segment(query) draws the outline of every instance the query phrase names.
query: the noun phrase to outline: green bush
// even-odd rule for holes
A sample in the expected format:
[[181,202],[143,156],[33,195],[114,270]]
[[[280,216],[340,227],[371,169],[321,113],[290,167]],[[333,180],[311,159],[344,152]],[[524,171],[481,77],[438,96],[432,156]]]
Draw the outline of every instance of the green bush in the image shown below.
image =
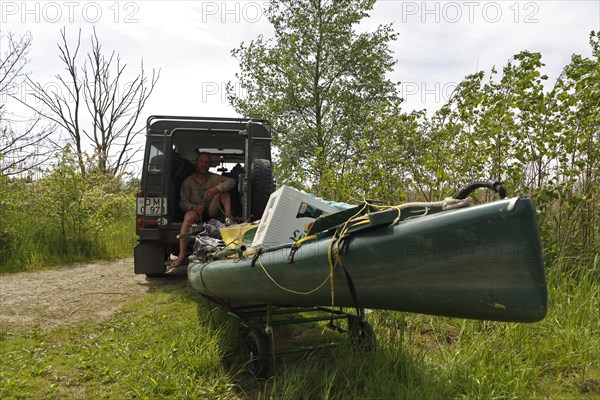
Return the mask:
[[4,180],[0,194],[0,200],[2,204],[0,228],[0,272],[11,272],[42,268],[64,263],[94,259],[119,258],[131,256],[136,240],[134,223],[135,217],[135,196],[123,181],[124,177],[101,174],[82,176],[73,153],[68,148],[60,154],[57,164],[50,169],[43,178],[33,181],[22,179]]

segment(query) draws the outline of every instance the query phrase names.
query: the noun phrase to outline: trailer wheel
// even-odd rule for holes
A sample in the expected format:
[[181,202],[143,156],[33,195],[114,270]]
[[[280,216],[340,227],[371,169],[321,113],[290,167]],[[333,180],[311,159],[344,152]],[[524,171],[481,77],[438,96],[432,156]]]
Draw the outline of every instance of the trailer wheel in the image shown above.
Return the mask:
[[246,337],[244,344],[243,353],[244,359],[246,360],[248,369],[251,374],[257,378],[264,378],[266,374],[268,359],[268,345],[267,338],[259,329],[251,330]]
[[269,200],[270,196],[273,191],[273,180],[272,165],[270,161],[265,159],[257,159],[252,162],[251,171],[252,175],[251,186],[251,220],[256,220],[261,218],[264,211]]
[[348,332],[351,343],[353,347],[369,352],[375,350],[377,343],[375,332],[369,323],[355,316],[349,316],[348,319],[349,328]]

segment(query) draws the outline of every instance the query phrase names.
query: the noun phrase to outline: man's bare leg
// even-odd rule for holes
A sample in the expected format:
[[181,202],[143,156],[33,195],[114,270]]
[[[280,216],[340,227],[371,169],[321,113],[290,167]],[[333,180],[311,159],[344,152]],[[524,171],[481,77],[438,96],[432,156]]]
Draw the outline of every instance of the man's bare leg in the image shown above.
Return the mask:
[[[180,235],[183,234],[188,233],[192,224],[197,221],[198,217],[199,217],[197,213],[193,211],[187,211],[184,216],[184,218],[180,230]],[[187,246],[188,242],[184,239],[180,239],[180,246],[178,258],[170,264],[171,269],[177,268],[184,262],[186,258],[186,254]]]
[[229,218],[233,219],[233,216],[231,214],[231,197],[230,192],[224,192],[214,196],[209,206],[209,216],[212,218],[217,218],[222,210],[225,218]]
[[228,191],[221,194],[221,198],[220,199],[223,206],[223,210],[225,218],[229,218],[233,219],[233,217],[231,214],[231,195]]
[[223,193],[222,201],[223,205],[225,219],[225,223],[228,225],[237,223],[231,212],[231,204],[232,204],[230,192],[227,192]]

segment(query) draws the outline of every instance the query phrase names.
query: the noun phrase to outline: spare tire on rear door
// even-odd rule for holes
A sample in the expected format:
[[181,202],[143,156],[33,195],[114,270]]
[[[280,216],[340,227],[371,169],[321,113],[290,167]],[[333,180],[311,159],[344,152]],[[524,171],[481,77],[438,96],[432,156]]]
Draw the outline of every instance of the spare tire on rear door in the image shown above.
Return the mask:
[[272,166],[270,161],[265,159],[257,159],[252,162],[251,169],[251,220],[253,221],[261,218],[270,196],[273,191],[273,181]]

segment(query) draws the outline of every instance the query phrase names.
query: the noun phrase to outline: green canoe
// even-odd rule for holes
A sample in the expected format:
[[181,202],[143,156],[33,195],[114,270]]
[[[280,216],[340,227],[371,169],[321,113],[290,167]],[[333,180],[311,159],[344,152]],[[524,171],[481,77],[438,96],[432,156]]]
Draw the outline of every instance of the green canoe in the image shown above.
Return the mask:
[[443,210],[441,206],[415,205],[404,209],[392,208],[381,211],[365,209],[360,216],[355,209],[340,212],[318,219],[306,238],[299,243],[203,262],[192,260],[188,266],[188,280],[194,289],[214,299],[235,304],[270,304],[350,307],[395,310],[445,316],[506,321],[535,322],[545,317],[547,306],[547,294],[539,233],[534,204],[529,198],[511,198],[457,209]]

